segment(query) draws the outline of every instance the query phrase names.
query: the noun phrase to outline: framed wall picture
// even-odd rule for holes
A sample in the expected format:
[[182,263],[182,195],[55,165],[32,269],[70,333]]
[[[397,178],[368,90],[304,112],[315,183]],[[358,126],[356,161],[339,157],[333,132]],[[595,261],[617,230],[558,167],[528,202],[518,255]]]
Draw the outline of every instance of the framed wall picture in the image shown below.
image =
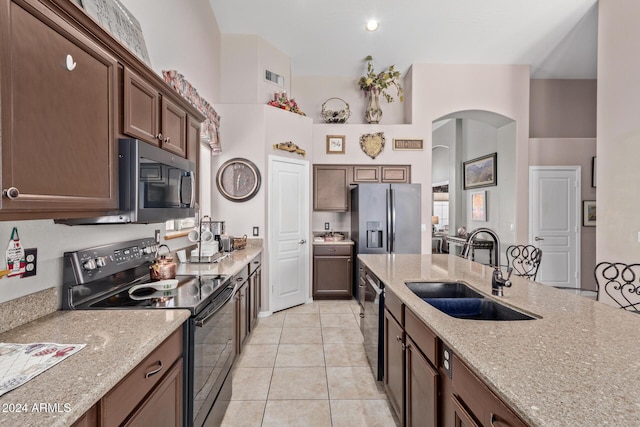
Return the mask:
[[326,135],[326,154],[345,154],[345,135]]
[[486,201],[487,193],[486,191],[480,191],[471,193],[471,219],[474,221],[487,221],[487,205]]
[[423,139],[408,139],[406,138],[402,139],[398,138],[398,139],[394,138],[392,146],[393,150],[423,150],[424,146]]
[[586,200],[583,203],[583,226],[596,226],[596,201]]
[[493,153],[491,154],[467,161],[463,162],[463,189],[469,189],[497,185],[497,153]]

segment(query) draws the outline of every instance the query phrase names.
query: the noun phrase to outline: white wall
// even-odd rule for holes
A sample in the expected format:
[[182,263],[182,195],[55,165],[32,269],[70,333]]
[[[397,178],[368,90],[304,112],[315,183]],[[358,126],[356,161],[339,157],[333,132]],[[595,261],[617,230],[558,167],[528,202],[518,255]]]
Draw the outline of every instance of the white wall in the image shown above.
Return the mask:
[[[340,98],[349,105],[351,115],[346,124],[362,124],[366,123],[364,116],[367,103],[367,99],[364,92],[359,89],[358,82],[359,76],[351,77],[293,76],[292,93],[303,110],[317,124],[324,123],[321,114],[323,102],[327,101],[326,108],[336,111],[346,108],[341,100],[328,100],[334,97]],[[380,125],[402,124],[408,123],[405,118],[404,102],[399,102],[394,87],[389,93],[396,99],[391,103],[387,103],[385,99],[381,99],[381,107],[383,115]]]
[[[425,122],[430,123],[454,112],[470,110],[480,110],[493,112],[515,121],[515,158],[513,164],[515,175],[515,240],[525,242],[528,238],[528,175],[529,67],[522,65],[457,65],[435,64],[413,64],[411,76],[413,88],[411,112],[412,123]],[[431,132],[425,141],[431,143]]]
[[[222,61],[221,73],[223,81],[221,103],[230,104],[264,104],[273,98],[273,93],[286,91],[289,98],[293,97],[291,90],[291,76],[289,58],[280,50],[260,37],[254,35],[222,34],[222,40],[221,61]],[[284,87],[279,86],[265,79],[265,69],[284,77]]]

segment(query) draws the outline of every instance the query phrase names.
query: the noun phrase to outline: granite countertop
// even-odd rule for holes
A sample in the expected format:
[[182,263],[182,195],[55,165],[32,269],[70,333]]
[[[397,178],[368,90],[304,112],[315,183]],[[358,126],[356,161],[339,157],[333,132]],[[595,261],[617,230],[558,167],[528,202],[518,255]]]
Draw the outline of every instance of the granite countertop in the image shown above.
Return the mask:
[[[567,292],[512,276],[513,287],[504,289],[505,297],[491,297],[491,277],[493,268],[451,255],[359,255],[359,259],[412,311],[437,333],[444,342],[517,413],[528,423],[534,426],[603,425],[640,426],[640,407],[637,400],[640,395],[640,379],[638,375],[640,343],[636,338],[640,327],[640,316],[587,298],[572,295]],[[469,284],[490,298],[537,317],[537,320],[502,322],[465,320],[452,318],[425,303],[408,289],[403,282],[411,280],[460,280]]]
[[[78,419],[189,318],[189,310],[117,310],[79,310],[75,311],[57,311],[7,331],[0,334],[0,342],[20,343],[51,342],[63,344],[87,344],[85,348],[42,373],[25,384],[0,397],[0,425],[15,426],[68,426]],[[51,404],[49,412],[35,412],[34,405]]]
[[354,241],[349,239],[346,239],[338,241],[334,241],[316,240],[314,237],[313,244],[314,245],[354,245]]
[[177,275],[215,275],[219,274],[228,275],[233,275],[237,273],[257,256],[262,252],[262,243],[247,244],[245,249],[231,251],[227,257],[216,263],[193,263],[187,262],[178,264]]

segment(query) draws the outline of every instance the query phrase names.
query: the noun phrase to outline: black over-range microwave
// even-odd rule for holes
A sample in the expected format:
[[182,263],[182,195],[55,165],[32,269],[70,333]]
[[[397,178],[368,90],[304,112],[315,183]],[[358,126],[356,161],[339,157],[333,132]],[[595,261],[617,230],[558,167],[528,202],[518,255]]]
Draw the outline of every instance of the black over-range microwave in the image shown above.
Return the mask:
[[71,219],[56,221],[68,224],[144,223],[157,223],[172,219],[191,217],[195,215],[195,190],[196,186],[195,163],[184,158],[179,157],[158,147],[136,139],[119,139],[119,210],[111,214],[94,218]]

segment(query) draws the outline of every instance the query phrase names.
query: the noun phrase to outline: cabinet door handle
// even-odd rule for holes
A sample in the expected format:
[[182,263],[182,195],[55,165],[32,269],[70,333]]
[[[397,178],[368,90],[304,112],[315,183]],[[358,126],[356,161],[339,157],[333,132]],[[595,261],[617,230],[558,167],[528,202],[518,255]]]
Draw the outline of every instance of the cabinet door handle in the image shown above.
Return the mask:
[[164,139],[164,142],[168,144],[172,143],[170,141],[170,137],[168,137]]
[[541,241],[545,239],[543,238],[541,238],[537,236],[533,239],[536,241]]
[[5,197],[12,200],[17,198],[20,194],[19,190],[15,187],[9,187],[8,189],[4,189],[2,194]]
[[72,56],[69,53],[66,57],[66,68],[68,71],[72,71],[76,68],[77,64],[74,60]]
[[396,340],[399,342],[402,342],[402,338],[400,336],[396,336]]
[[163,136],[162,133],[158,133],[156,136],[156,140],[157,139],[162,141],[163,140]]
[[158,373],[162,370],[163,366],[162,362],[160,359],[157,363],[159,367],[146,373],[145,374],[145,379],[147,379],[154,375]]

